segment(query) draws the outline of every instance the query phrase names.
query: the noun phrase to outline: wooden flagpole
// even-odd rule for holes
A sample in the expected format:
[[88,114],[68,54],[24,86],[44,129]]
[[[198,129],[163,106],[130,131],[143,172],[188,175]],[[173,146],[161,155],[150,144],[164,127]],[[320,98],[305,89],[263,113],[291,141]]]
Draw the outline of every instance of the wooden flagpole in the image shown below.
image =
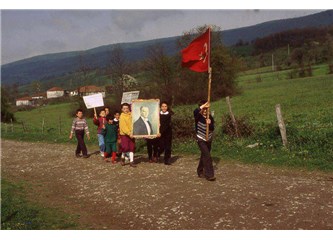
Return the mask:
[[[211,27],[209,27],[209,41],[208,58],[208,74],[209,72],[208,81],[208,93],[207,102],[209,106],[210,106],[211,90],[211,82],[212,68],[210,66],[210,62],[211,46],[211,38],[210,40],[211,34]],[[208,107],[207,109],[206,120],[206,141],[208,141],[209,137],[209,126],[208,121],[210,114],[210,107]]]

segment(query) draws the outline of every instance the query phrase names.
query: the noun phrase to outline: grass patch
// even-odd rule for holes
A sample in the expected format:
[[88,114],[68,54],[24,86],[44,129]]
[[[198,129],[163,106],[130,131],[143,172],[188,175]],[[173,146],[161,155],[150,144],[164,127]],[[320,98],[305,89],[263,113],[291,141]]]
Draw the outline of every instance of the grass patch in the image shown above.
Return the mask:
[[75,229],[79,226],[76,224],[77,218],[69,215],[57,209],[49,208],[41,206],[28,200],[26,196],[26,183],[23,182],[19,183],[14,183],[2,178],[1,183],[1,230],[38,230],[45,229],[43,230],[68,229]]

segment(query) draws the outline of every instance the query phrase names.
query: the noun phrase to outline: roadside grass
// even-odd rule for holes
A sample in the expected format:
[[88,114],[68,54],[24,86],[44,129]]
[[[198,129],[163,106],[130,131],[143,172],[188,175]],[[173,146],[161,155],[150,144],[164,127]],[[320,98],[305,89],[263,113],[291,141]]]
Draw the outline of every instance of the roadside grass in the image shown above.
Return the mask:
[[28,187],[26,182],[15,183],[2,178],[1,181],[1,230],[45,230],[78,229],[78,216],[69,215],[57,209],[45,207],[31,201],[27,199],[26,192]]
[[[299,167],[314,170],[333,171],[333,75],[327,75],[328,68],[326,64],[313,66],[313,77],[288,79],[288,70],[273,72],[267,67],[242,73],[236,80],[243,93],[231,99],[233,111],[236,117],[246,116],[249,120],[249,124],[255,128],[253,136],[241,138],[232,138],[222,133],[222,125],[228,112],[228,108],[224,99],[211,103],[211,110],[215,113],[214,117],[216,122],[215,136],[212,153],[217,158],[241,161],[247,163],[262,163],[279,166]],[[13,133],[9,124],[2,124],[1,132],[2,138],[27,141],[41,141],[53,143],[69,143],[68,136],[73,118],[68,115],[69,110],[76,107],[70,104],[60,104],[58,105],[51,105],[25,112],[17,112],[15,116],[19,121],[26,121],[28,132],[23,132],[22,124],[15,124]],[[179,139],[173,138],[173,150],[175,154],[200,154],[193,138],[183,138]],[[287,136],[289,144],[287,148],[283,147],[278,128],[275,110],[276,104],[280,104],[287,131]],[[191,118],[196,105],[186,105],[173,108],[176,115]],[[96,128],[92,123],[92,119],[87,119],[90,130],[91,140],[86,142],[88,146],[97,148]],[[146,152],[144,140],[137,140],[137,148],[139,152]],[[43,116],[45,120],[45,132],[41,134],[41,123]],[[59,116],[61,116],[62,129],[59,133]],[[259,144],[254,148],[247,148],[247,146],[255,143]],[[76,143],[73,139],[71,143]]]

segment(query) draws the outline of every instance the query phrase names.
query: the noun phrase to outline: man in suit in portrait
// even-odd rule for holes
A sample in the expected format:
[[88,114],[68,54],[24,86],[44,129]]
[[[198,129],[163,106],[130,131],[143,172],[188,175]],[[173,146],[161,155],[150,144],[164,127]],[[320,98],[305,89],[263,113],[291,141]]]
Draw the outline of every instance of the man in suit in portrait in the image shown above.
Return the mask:
[[153,135],[153,131],[152,126],[148,119],[149,112],[149,108],[145,106],[141,106],[140,109],[140,117],[134,122],[133,127],[133,135]]

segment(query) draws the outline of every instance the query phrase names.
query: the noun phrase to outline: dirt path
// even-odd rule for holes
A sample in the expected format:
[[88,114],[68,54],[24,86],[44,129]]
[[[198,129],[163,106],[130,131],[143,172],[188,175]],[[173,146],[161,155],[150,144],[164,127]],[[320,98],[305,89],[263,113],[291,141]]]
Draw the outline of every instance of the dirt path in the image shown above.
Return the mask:
[[69,213],[80,214],[80,223],[90,229],[333,229],[333,174],[282,169],[264,166],[229,163],[220,163],[217,167],[216,172],[217,182],[211,182],[198,178],[195,172],[197,161],[196,157],[178,157],[177,161],[171,166],[147,163],[144,156],[137,156],[135,160],[139,163],[137,168],[123,167],[119,164],[115,165],[104,163],[98,155],[93,155],[87,159],[78,159],[73,156],[74,146],[55,144],[19,142],[2,140],[2,155],[1,159],[2,175],[10,180],[25,180],[32,184],[32,191],[34,200],[51,206],[60,208]]

